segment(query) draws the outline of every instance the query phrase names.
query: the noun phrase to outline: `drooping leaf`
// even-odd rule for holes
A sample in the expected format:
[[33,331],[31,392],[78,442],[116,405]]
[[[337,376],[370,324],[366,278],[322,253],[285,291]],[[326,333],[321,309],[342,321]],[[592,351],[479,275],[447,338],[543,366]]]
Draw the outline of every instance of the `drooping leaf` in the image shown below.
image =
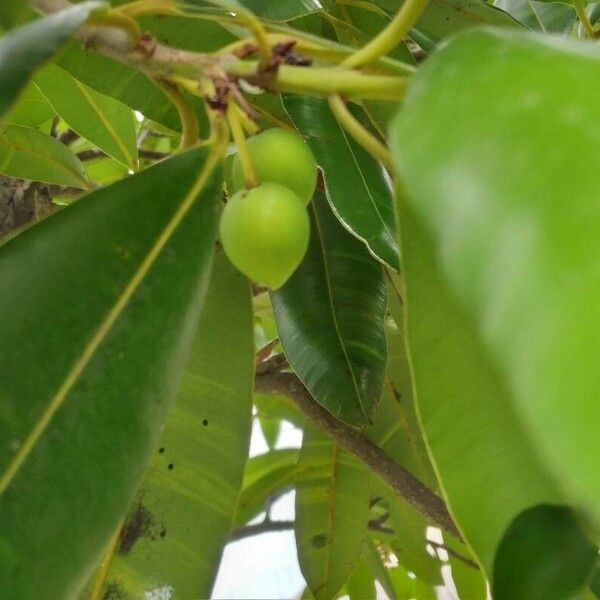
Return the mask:
[[0,352],[0,589],[10,590],[13,600],[72,597],[87,579],[129,505],[158,438],[183,367],[197,321],[214,246],[221,192],[219,175],[198,177],[199,171],[214,163],[203,149],[183,154],[92,194],[24,232],[0,248],[1,311],[12,316],[0,322],[0,346],[11,350]]
[[[83,50],[77,42],[70,42],[55,61],[57,65],[69,73],[76,79],[103,95],[111,97],[140,112],[147,118],[175,131],[181,131],[181,123],[176,109],[161,89],[142,73],[96,52]],[[206,128],[207,120],[201,99],[184,94],[196,112],[202,131]]]
[[370,473],[357,459],[307,423],[305,427],[296,483],[296,513],[295,529],[298,558],[303,576],[317,599],[331,599],[344,584],[352,572],[358,559],[365,538],[369,512]]
[[386,360],[386,349],[383,325],[385,309],[385,286],[381,265],[370,256],[363,245],[344,229],[335,218],[322,192],[318,191],[309,207],[311,214],[311,238],[307,253],[301,265],[287,283],[271,295],[281,342],[290,364],[319,403],[341,420],[356,425],[366,425],[382,391]]
[[54,14],[42,17],[33,22],[8,33],[0,38],[0,118],[9,109],[35,70],[52,56],[74,30],[86,20],[91,11],[107,5],[103,1],[89,0]]
[[64,70],[54,65],[49,65],[36,74],[34,81],[54,108],[71,129],[129,168],[136,167],[137,155],[135,120],[132,110],[113,98],[100,94],[72,77]]
[[[308,141],[323,172],[327,198],[336,215],[346,228],[366,244],[372,254],[396,270],[399,264],[394,205],[388,181],[380,165],[348,135],[334,117],[326,101],[322,99],[288,95],[283,100],[285,108],[297,129]],[[355,115],[361,116],[358,110]]]
[[566,598],[580,598],[598,562],[597,549],[585,538],[575,517],[571,510],[565,507],[539,505],[525,511],[516,518],[507,530],[499,546],[494,566],[493,589],[494,600],[562,600]]
[[84,189],[88,189],[89,185],[80,161],[67,147],[56,139],[35,129],[16,125],[0,125],[0,174],[12,177]]
[[[516,516],[533,505],[565,503],[544,469],[559,477],[570,498],[582,502],[598,520],[600,485],[596,463],[600,409],[595,400],[598,373],[594,358],[600,333],[597,293],[598,218],[596,207],[596,166],[599,156],[594,126],[600,105],[588,99],[595,97],[594,75],[600,75],[600,56],[594,47],[505,30],[488,30],[461,35],[430,59],[414,80],[391,134],[397,165],[406,186],[401,222],[408,310],[407,331],[421,421],[453,514],[489,574],[495,552],[503,533]],[[574,90],[568,98],[561,91],[565,89]],[[494,494],[487,490],[493,480]]]
[[55,114],[53,109],[34,83],[30,82],[22,91],[17,101],[12,105],[11,109],[0,118],[0,122],[33,127],[37,127],[43,123],[51,119]]
[[132,597],[146,597],[155,589],[171,589],[173,596],[183,598],[209,598],[223,548],[229,536],[248,451],[251,423],[251,401],[253,385],[253,338],[250,290],[247,279],[239,274],[220,253],[216,258],[197,334],[179,391],[129,517],[122,530],[119,545],[106,580],[106,588]]
[[294,482],[297,470],[298,450],[294,448],[272,450],[264,454],[252,457],[247,461],[245,470],[242,490],[239,498],[235,522],[236,527],[240,527],[263,511],[267,500],[271,497],[288,490]]

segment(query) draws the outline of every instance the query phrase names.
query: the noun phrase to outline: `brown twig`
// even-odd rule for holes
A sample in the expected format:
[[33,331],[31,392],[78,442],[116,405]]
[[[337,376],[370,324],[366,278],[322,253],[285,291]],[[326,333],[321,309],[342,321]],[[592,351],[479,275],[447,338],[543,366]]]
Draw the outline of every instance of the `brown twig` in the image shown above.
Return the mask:
[[427,543],[436,549],[444,550],[450,555],[464,563],[468,566],[479,571],[479,567],[476,562],[465,556],[456,551],[444,544],[428,540]]
[[[88,149],[78,153],[77,156],[81,161],[93,160],[99,158],[103,158],[107,156],[105,153],[98,149]],[[152,150],[140,148],[138,151],[138,157],[152,160],[160,160],[169,156],[169,154]]]
[[259,392],[285,395],[291,398],[305,415],[318,427],[343,447],[355,455],[394,490],[399,495],[433,523],[460,539],[462,538],[443,500],[367,438],[358,431],[340,421],[315,401],[296,375],[291,373],[267,372],[256,374],[255,389]]

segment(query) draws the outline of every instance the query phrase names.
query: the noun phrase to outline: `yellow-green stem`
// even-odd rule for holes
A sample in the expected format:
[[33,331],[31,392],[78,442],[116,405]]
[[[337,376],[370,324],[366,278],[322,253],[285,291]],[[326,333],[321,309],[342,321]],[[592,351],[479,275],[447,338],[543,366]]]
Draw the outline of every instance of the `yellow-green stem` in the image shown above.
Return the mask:
[[244,177],[245,187],[249,189],[254,187],[258,184],[246,143],[244,132],[240,123],[238,114],[234,102],[230,102],[227,111],[227,116],[233,139],[237,147],[239,159]]
[[393,163],[392,156],[388,148],[366,129],[362,125],[351,113],[340,96],[335,95],[328,98],[329,105],[336,118],[343,128],[371,155],[385,166],[388,171],[393,172]]
[[342,64],[347,67],[358,67],[369,64],[375,61],[379,58],[387,54],[403,40],[422,14],[427,6],[428,0],[405,0],[400,10],[385,29],[384,29],[366,45],[345,60]]
[[[305,95],[328,96],[334,94],[339,94],[349,97],[397,101],[403,98],[409,78],[400,76],[374,75],[357,72],[351,69],[346,69],[339,67],[304,67],[281,65],[273,79],[265,83],[273,91],[300,93]],[[264,82],[255,80],[258,66],[256,61],[230,61],[221,65],[229,74],[239,76],[259,85]]]
[[182,135],[178,151],[182,151],[197,145],[199,141],[199,125],[197,116],[193,108],[176,86],[170,83],[158,80],[158,84],[176,107],[180,118],[182,129]]
[[584,6],[582,0],[573,0],[573,4],[580,22],[581,22],[587,37],[593,38],[595,37],[595,33]]

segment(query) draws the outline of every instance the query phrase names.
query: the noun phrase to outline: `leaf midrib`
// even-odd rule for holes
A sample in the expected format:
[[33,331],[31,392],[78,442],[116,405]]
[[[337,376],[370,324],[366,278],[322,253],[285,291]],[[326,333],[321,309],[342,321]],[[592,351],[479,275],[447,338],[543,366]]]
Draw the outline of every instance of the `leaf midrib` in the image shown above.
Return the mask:
[[319,240],[319,248],[323,263],[330,310],[335,331],[346,362],[348,367],[353,388],[364,416],[368,420],[368,413],[365,408],[355,376],[353,366],[347,353],[343,338],[337,319],[328,262],[325,250],[325,243],[319,218],[315,207],[311,205],[316,225],[316,230]]
[[222,143],[213,148],[197,178],[173,214],[170,220],[160,233],[132,277],[127,283],[102,322],[85,346],[46,407],[0,478],[0,496],[6,491],[46,430],[52,419],[67,398],[69,393],[106,337],[151,268],[161,252],[193,204],[196,197],[200,193],[210,177],[219,158]]

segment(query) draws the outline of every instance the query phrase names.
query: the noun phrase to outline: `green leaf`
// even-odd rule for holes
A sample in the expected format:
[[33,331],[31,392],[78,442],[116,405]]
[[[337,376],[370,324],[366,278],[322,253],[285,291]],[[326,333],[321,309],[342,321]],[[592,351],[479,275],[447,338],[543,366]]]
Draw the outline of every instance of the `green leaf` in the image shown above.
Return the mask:
[[[388,273],[388,308],[396,323],[388,322],[386,329],[389,359],[383,397],[373,419],[373,425],[365,431],[366,435],[386,452],[391,457],[431,489],[437,492],[438,485],[418,422],[412,391],[412,385],[402,329],[404,321],[404,309],[400,295],[401,283],[398,277]],[[441,565],[439,560],[428,553],[426,547],[426,529],[431,523],[382,481],[374,478],[372,485],[374,494],[382,496],[390,518],[389,525],[396,531],[392,544],[402,565],[422,580],[435,584],[441,583]]]
[[56,139],[35,129],[16,125],[0,125],[0,174],[11,177],[85,189],[90,188],[83,170],[83,165],[70,149]]
[[297,470],[298,449],[276,449],[249,459],[246,464],[242,490],[239,498],[235,522],[236,527],[241,527],[264,510],[265,505],[270,496],[278,495],[283,491],[287,491],[294,483]]
[[213,52],[239,39],[218,23],[210,20],[196,19],[183,16],[159,15],[145,15],[139,19],[140,27],[145,31],[151,32],[159,42],[182,49],[198,52]]
[[281,342],[290,364],[319,403],[341,420],[354,425],[366,425],[381,395],[387,357],[383,323],[385,312],[385,285],[381,267],[368,253],[362,244],[346,231],[334,217],[322,192],[318,190],[309,208],[311,215],[311,238],[306,256],[290,280],[271,296]]
[[0,118],[8,110],[37,67],[52,57],[57,50],[77,27],[86,20],[90,12],[106,5],[105,2],[90,0],[51,15],[40,18],[29,24],[8,33],[0,38]]
[[30,82],[24,89],[16,102],[6,114],[0,118],[0,122],[33,127],[37,127],[52,118],[55,114],[53,109],[34,83]]
[[274,448],[278,440],[280,432],[281,420],[265,416],[259,416],[258,418],[262,434],[270,450]]
[[229,536],[249,446],[253,381],[253,334],[250,289],[247,279],[236,272],[221,252],[216,259],[196,338],[180,389],[130,515],[122,530],[119,545],[106,581],[108,589],[134,597],[148,597],[155,588],[171,589],[176,598],[209,598],[222,552]]
[[375,583],[375,579],[373,573],[365,560],[363,549],[363,554],[357,562],[355,569],[345,585],[350,600],[367,600],[376,598]]
[[[71,42],[54,62],[76,79],[103,95],[111,97],[140,112],[147,118],[175,131],[181,131],[181,125],[177,110],[161,89],[142,73],[98,53],[83,50],[77,42]],[[193,107],[203,129],[207,127],[207,121],[202,99],[184,94]]]
[[[415,39],[424,49],[429,51],[440,41],[451,35],[467,29],[486,25],[511,28],[519,27],[519,23],[507,13],[481,0],[431,0],[426,9],[411,32]],[[376,4],[392,15],[396,13],[402,4],[401,0],[375,0]]]
[[35,14],[26,0],[3,0],[2,9],[0,12],[0,28],[10,29],[31,19]]
[[363,548],[363,557],[366,563],[369,567],[374,575],[376,580],[380,583],[390,600],[396,600],[396,596],[393,584],[389,576],[389,570],[384,564],[381,556],[371,539],[367,538],[365,541]]
[[496,0],[495,5],[508,13],[524,25],[530,29],[544,32],[570,34],[577,20],[577,15],[575,9],[571,6],[562,2],[547,2],[532,0]]
[[266,2],[263,0],[240,0],[240,3],[257,15],[264,19],[278,21],[287,21],[309,14],[322,11],[322,3],[318,0],[286,0],[285,2],[277,1]]
[[[408,192],[402,203],[402,235],[407,294],[408,338],[421,421],[454,517],[489,574],[497,546],[506,528],[521,511],[538,504],[565,503],[544,469],[557,476],[569,497],[582,502],[599,521],[600,480],[596,463],[600,406],[595,402],[598,372],[595,358],[600,332],[599,305],[594,301],[598,286],[599,225],[596,207],[598,147],[592,124],[600,118],[599,104],[587,101],[596,94],[595,75],[600,76],[600,57],[595,47],[515,32],[486,30],[461,35],[429,59],[416,77],[390,134],[398,168]],[[494,482],[494,494],[488,494],[489,483]],[[560,152],[553,141],[561,139]]]
[[113,98],[100,94],[72,77],[62,69],[54,65],[49,65],[36,74],[34,80],[56,111],[71,129],[126,166],[132,168],[137,167],[137,149],[135,120],[132,110]]
[[198,170],[210,160],[205,149],[188,152],[89,195],[6,243],[0,250],[0,277],[3,287],[0,310],[11,317],[0,321],[0,345],[11,350],[0,354],[0,589],[10,589],[13,600],[72,597],[83,586],[131,501],[162,428],[182,370],[200,309],[215,242],[221,190],[220,173],[198,180]]
[[583,535],[575,517],[570,509],[563,507],[540,505],[527,510],[517,517],[506,531],[498,550],[494,567],[493,596],[495,600],[562,600],[566,598],[579,598],[587,586],[588,581],[598,562],[597,550]]
[[369,514],[370,473],[357,459],[307,423],[305,427],[302,447],[298,464],[299,469],[296,485],[296,515],[295,528],[298,557],[302,574],[317,599],[333,598],[351,574],[358,559],[365,537]]
[[[327,198],[336,215],[345,227],[366,244],[372,255],[396,269],[399,265],[397,236],[394,207],[391,191],[381,166],[347,134],[334,117],[326,101],[322,99],[288,95],[283,100],[285,108],[297,129],[308,141],[323,172]],[[353,111],[357,117],[361,118],[359,111]]]

